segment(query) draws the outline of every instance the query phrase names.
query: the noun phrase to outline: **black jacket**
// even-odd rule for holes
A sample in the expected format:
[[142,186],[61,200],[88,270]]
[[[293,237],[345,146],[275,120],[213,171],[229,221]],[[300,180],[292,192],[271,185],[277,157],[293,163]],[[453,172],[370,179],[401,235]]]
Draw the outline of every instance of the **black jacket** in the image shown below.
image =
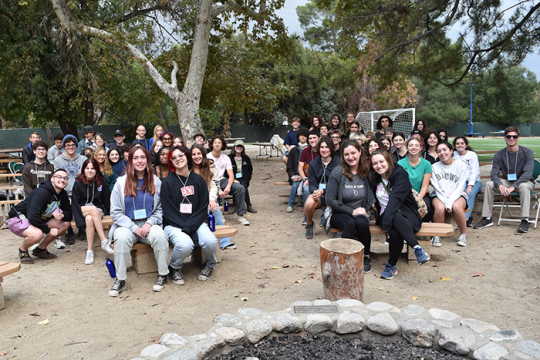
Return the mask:
[[22,153],[23,161],[24,165],[26,165],[32,161],[35,160],[35,155],[32,148],[32,143],[30,143],[24,147]]
[[106,179],[102,177],[101,184],[98,188],[95,182],[90,182],[88,186],[79,180],[75,181],[72,191],[72,213],[79,231],[84,231],[86,227],[85,220],[81,208],[83,206],[90,202],[103,211],[104,215],[108,215],[110,211],[110,201],[111,193]]
[[300,175],[298,173],[299,160],[301,151],[300,150],[297,145],[289,151],[288,162],[287,160],[286,171],[287,171],[289,184],[293,185],[292,184],[292,179],[291,181],[292,176],[296,175]]
[[40,186],[30,193],[25,199],[10,210],[9,217],[17,217],[18,212],[23,214],[29,220],[30,224],[39,229],[47,235],[50,231],[47,223],[52,217],[51,211],[59,207],[64,215],[63,221],[72,221],[72,210],[67,192],[64,190],[57,194],[50,180],[40,183]]
[[[198,243],[197,231],[201,224],[206,220],[209,202],[209,196],[208,187],[203,177],[191,171],[186,181],[186,177],[179,176],[192,194],[184,196],[182,192],[183,185],[175,171],[171,173],[162,181],[161,194],[161,202],[163,213],[163,227],[170,225],[180,229],[185,233],[191,237],[196,244]],[[192,214],[180,213],[180,203],[191,203],[192,207]]]
[[[402,212],[404,216],[408,218],[412,225],[415,232],[420,230],[422,223],[422,219],[418,211],[418,206],[412,192],[412,188],[408,174],[404,168],[399,165],[396,165],[389,179],[387,187],[390,193],[390,197],[388,205],[382,215],[379,215],[381,207],[377,199],[375,204],[377,209],[376,216],[377,222],[383,231],[390,231],[392,227],[394,214],[398,211]],[[374,194],[376,193],[376,188],[380,181],[372,181],[373,187],[372,189]]]
[[321,155],[311,162],[308,174],[309,188],[310,193],[313,194],[314,191],[319,189],[319,184],[322,183],[327,184],[333,169],[340,165],[341,159],[335,156],[331,158],[331,159],[325,170],[323,165]]
[[[253,172],[253,167],[250,159],[249,156],[245,155],[242,158],[242,177],[245,181],[247,185],[248,188],[249,186]],[[238,170],[237,165],[235,160],[235,156],[231,154],[228,155],[232,163],[233,173],[235,177]],[[228,178],[228,174],[226,171],[224,176]]]

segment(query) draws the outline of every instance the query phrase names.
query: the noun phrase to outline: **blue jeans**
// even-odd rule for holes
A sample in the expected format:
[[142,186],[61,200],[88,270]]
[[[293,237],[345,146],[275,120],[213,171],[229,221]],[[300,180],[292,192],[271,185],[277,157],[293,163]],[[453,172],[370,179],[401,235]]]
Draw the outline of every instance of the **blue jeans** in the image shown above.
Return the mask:
[[301,181],[294,181],[293,180],[292,185],[290,192],[290,196],[289,199],[288,206],[294,206],[297,193],[298,186],[303,182]]
[[[470,211],[466,213],[466,219],[468,220],[470,217],[474,208],[475,200],[478,194],[481,190],[482,188],[482,184],[480,181],[476,181],[472,188],[471,192],[468,196],[468,198],[467,203],[470,210]],[[468,181],[467,181],[465,186],[465,190],[467,189],[468,185]]]
[[[219,207],[213,213],[213,214],[215,218],[215,225],[224,225],[223,216],[221,211]],[[228,245],[231,244],[230,237],[223,237],[225,238],[220,238],[220,241],[219,241],[221,249],[222,249]],[[208,210],[208,213],[210,213],[210,210]]]
[[[175,269],[181,269],[184,261],[192,252],[194,248],[194,244],[190,236],[185,233],[179,228],[169,225],[164,229],[169,238],[169,242],[174,245],[170,266]],[[202,223],[197,230],[197,234],[199,239],[199,245],[206,257],[206,264],[213,269],[217,263],[216,252],[217,254],[218,241],[214,234],[210,230],[206,223]]]

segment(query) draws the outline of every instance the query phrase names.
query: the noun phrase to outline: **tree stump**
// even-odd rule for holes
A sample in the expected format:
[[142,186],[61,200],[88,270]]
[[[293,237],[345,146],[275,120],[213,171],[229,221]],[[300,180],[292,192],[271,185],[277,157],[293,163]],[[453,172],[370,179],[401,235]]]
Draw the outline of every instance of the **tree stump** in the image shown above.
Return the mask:
[[364,279],[363,264],[364,247],[360,242],[349,239],[331,239],[320,242],[320,250],[322,277],[325,298],[331,301],[335,301],[341,299],[355,299],[363,302]]

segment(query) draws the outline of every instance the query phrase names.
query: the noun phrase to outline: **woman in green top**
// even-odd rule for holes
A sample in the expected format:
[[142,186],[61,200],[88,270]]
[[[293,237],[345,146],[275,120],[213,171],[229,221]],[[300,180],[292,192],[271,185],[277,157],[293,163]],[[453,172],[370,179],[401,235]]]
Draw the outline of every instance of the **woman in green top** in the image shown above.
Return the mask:
[[398,164],[402,166],[409,175],[409,179],[413,189],[417,191],[424,200],[427,206],[428,214],[423,218],[423,222],[431,222],[433,211],[431,204],[431,200],[428,193],[428,188],[432,173],[431,163],[420,156],[422,149],[422,145],[419,139],[415,137],[410,137],[406,144],[409,156],[398,161]]

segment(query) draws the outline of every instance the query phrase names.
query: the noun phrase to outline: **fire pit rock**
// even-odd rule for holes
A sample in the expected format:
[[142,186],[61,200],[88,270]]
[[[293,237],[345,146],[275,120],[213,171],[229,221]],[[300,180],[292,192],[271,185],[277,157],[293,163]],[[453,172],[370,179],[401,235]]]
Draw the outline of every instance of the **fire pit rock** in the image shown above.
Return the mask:
[[327,300],[307,301],[297,301],[285,310],[270,313],[256,308],[241,309],[235,314],[223,314],[216,317],[212,328],[206,333],[193,336],[182,336],[172,333],[164,334],[159,344],[153,344],[142,350],[137,360],[161,359],[176,360],[210,359],[233,349],[238,345],[244,343],[256,344],[262,340],[285,334],[294,334],[302,336],[312,334],[335,336],[346,334],[346,338],[379,339],[387,339],[393,341],[405,341],[417,347],[437,350],[441,348],[456,354],[479,360],[540,360],[540,344],[533,341],[524,341],[517,330],[501,330],[494,325],[475,319],[463,319],[458,315],[446,310],[436,309],[426,309],[420,306],[409,305],[401,309],[383,302],[376,302],[366,305],[357,300],[345,299],[332,302]]

